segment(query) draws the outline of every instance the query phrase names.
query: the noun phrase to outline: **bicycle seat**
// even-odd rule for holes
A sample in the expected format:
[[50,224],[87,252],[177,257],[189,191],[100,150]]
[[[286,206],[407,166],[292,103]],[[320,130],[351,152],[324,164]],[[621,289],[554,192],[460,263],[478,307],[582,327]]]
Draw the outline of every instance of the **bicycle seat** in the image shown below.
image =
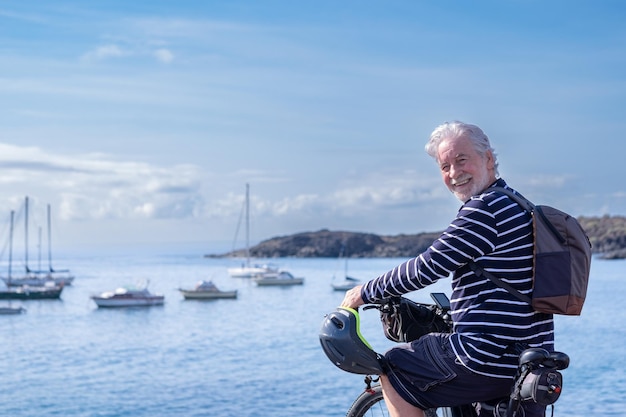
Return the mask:
[[547,368],[561,370],[566,369],[569,365],[570,360],[568,355],[562,352],[548,352],[547,350],[540,348],[529,348],[522,352],[519,357],[519,365],[521,366],[530,364],[534,368],[541,365]]
[[528,364],[538,364],[543,363],[546,359],[550,357],[550,353],[546,349],[540,348],[530,348],[525,350],[520,354],[519,359],[519,364],[520,366]]
[[566,369],[569,365],[570,359],[568,355],[562,352],[551,352],[548,360],[544,364],[544,365],[555,369],[560,370]]

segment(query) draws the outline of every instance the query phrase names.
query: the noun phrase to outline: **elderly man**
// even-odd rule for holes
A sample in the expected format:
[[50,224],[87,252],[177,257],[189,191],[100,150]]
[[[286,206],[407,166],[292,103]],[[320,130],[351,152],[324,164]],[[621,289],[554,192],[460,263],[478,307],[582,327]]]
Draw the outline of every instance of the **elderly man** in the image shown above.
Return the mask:
[[[539,347],[552,351],[554,347],[553,316],[533,311],[529,304],[521,301],[483,276],[477,276],[467,263],[473,261],[486,270],[492,272],[522,293],[529,294],[532,290],[533,260],[533,233],[531,216],[506,195],[490,190],[491,186],[509,187],[499,175],[496,155],[487,137],[479,127],[461,122],[444,123],[434,130],[426,146],[426,152],[435,159],[445,185],[463,204],[449,226],[425,252],[361,286],[356,287],[346,293],[341,306],[355,308],[365,303],[375,303],[392,296],[397,296],[421,289],[441,279],[451,279],[451,314],[455,328],[451,334],[430,333],[411,343],[398,345],[385,354],[390,369],[380,378],[388,409],[393,416],[423,416],[424,409],[488,401],[509,395],[520,351],[528,347]],[[545,407],[526,405],[526,417],[545,416]]]

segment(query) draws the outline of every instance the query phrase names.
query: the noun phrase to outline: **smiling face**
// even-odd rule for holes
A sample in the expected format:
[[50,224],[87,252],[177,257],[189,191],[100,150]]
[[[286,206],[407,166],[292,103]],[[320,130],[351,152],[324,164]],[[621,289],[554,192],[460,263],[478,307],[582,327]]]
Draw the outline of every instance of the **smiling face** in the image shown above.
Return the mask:
[[494,161],[493,155],[491,151],[487,151],[485,155],[481,155],[475,148],[471,140],[463,136],[456,138],[446,138],[441,141],[437,149],[437,158],[442,176],[444,182],[448,188],[460,201],[465,202],[472,196],[476,195],[483,191],[496,180]]

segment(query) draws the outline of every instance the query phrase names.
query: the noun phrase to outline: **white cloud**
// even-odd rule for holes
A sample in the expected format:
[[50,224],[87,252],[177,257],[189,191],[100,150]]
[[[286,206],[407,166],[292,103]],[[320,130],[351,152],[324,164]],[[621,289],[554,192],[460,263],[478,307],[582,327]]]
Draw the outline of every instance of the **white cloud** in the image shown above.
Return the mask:
[[89,62],[104,60],[111,58],[117,58],[129,55],[129,52],[122,50],[118,45],[113,44],[106,45],[100,46],[93,50],[89,51],[83,55],[81,59],[84,61]]
[[159,61],[166,64],[172,62],[174,58],[174,54],[169,50],[164,48],[161,48],[154,51],[154,55],[158,61]]
[[[110,155],[96,154],[65,155],[53,153],[40,148],[0,144],[0,167],[3,171],[2,181],[6,189],[17,190],[29,189],[43,198],[51,198],[60,199],[55,203],[60,208],[59,217],[65,220],[87,220],[111,218],[123,219],[142,218],[189,218],[202,211],[193,205],[200,204],[203,200],[195,197],[199,190],[203,174],[198,167],[191,165],[180,165],[161,167],[142,162],[130,161],[120,161]],[[12,198],[7,204],[12,204],[16,198]]]

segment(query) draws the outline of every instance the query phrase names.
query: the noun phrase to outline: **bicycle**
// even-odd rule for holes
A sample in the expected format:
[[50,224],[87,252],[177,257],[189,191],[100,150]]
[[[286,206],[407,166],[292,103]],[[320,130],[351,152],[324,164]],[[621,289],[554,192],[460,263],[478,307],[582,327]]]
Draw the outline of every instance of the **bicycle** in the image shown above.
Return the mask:
[[[384,356],[374,350],[360,332],[360,316],[357,310],[340,307],[331,313],[326,315],[319,335],[322,348],[329,359],[338,367],[344,371],[364,375],[365,389],[355,400],[347,413],[347,417],[382,416],[389,416],[384,400],[381,386],[375,376],[383,374]],[[482,409],[479,416],[488,415],[498,417],[524,417],[524,410],[520,405],[525,401],[533,401],[545,406],[554,404],[560,395],[562,387],[562,376],[560,372],[569,366],[569,356],[561,352],[550,352],[541,348],[529,348],[522,351],[519,356],[517,373],[509,397],[496,400],[490,403],[479,403],[425,410],[426,417],[479,417],[478,409]],[[400,304],[404,305],[404,317],[411,317],[412,321],[418,328],[414,335],[405,335],[406,341],[410,341],[422,334],[429,333],[436,322],[435,331],[452,332],[451,318],[448,313],[450,307],[448,297],[442,293],[431,293],[435,304],[417,303],[404,297],[398,297],[379,304],[364,305],[363,310],[374,308],[389,317],[390,310],[398,314]],[[386,333],[406,331],[406,326],[399,321],[394,329],[385,328],[386,336],[392,340],[398,341],[397,333],[392,337]]]

